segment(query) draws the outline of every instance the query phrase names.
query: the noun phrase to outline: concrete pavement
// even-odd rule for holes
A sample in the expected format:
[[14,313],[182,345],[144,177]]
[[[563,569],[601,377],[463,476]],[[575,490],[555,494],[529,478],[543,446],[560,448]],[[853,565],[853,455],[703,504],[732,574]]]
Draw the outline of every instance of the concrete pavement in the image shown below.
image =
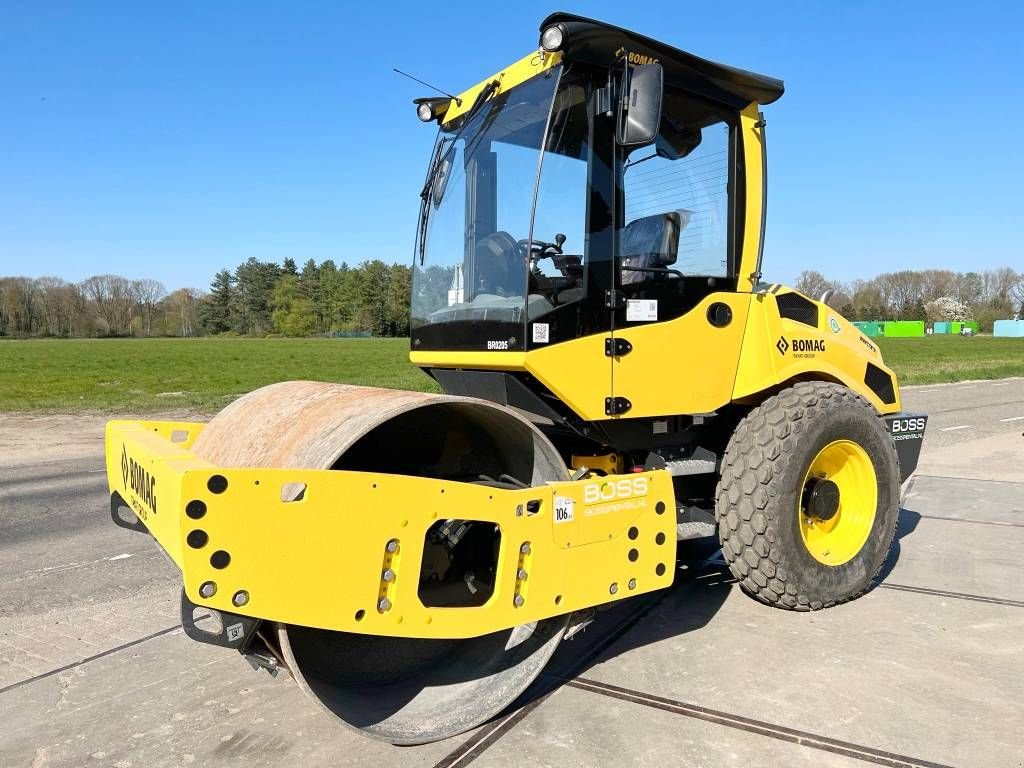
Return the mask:
[[[671,590],[617,604],[561,648],[541,680],[515,708],[472,733],[427,747],[398,748],[365,739],[328,720],[289,680],[254,672],[235,654],[188,641],[178,627],[178,574],[152,541],[110,524],[98,428],[55,419],[0,424],[0,766],[6,766],[353,765],[444,766],[531,764],[561,766],[674,764],[700,766],[1021,766],[1018,735],[1024,728],[1024,562],[1024,421],[1007,420],[1024,414],[1024,379],[904,390],[904,407],[931,414],[920,472],[905,489],[899,536],[882,587],[851,603],[811,615],[769,609],[743,596],[716,562],[691,561]],[[62,444],[48,453],[47,440]]]
[[909,387],[901,390],[904,410],[916,410],[929,414],[927,445],[917,472],[924,475],[1024,482],[1024,463],[1020,460],[1024,452],[1024,377],[991,381],[975,381],[953,384]]

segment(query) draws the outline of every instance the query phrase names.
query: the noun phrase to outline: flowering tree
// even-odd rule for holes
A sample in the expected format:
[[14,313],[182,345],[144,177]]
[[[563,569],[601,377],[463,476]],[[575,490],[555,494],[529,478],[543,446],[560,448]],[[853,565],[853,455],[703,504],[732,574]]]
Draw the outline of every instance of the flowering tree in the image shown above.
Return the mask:
[[967,304],[949,296],[944,296],[928,302],[924,306],[928,321],[932,322],[941,321],[967,321],[971,319],[971,311]]

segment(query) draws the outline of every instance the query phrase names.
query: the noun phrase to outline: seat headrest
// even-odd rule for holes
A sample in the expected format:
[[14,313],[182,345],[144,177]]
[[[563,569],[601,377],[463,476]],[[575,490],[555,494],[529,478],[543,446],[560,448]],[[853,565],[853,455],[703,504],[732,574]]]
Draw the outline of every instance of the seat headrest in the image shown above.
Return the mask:
[[680,231],[687,225],[692,215],[691,211],[683,209],[638,218],[628,224],[623,231],[621,241],[621,257],[626,258],[646,257],[651,258],[660,266],[668,266],[674,264],[677,257]]

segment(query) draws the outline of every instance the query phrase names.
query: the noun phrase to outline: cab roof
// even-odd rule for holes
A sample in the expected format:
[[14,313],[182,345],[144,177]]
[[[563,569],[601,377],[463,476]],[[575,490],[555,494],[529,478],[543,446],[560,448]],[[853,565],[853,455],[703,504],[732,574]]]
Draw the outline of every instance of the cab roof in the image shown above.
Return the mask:
[[566,61],[579,61],[600,66],[610,66],[625,55],[631,64],[639,64],[657,62],[662,65],[666,82],[739,110],[752,102],[769,104],[779,99],[785,90],[782,80],[710,61],[634,32],[581,16],[560,12],[549,15],[541,24],[540,32],[555,24],[562,28],[564,41],[561,50]]

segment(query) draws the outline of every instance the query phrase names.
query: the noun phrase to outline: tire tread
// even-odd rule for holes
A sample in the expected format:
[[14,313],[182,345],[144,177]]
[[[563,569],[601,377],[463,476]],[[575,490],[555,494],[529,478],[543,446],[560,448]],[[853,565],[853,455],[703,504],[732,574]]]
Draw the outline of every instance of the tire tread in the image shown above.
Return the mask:
[[741,420],[732,437],[723,458],[716,497],[719,536],[724,558],[732,573],[746,592],[765,604],[801,611],[819,610],[854,599],[874,585],[884,565],[884,558],[862,590],[840,600],[821,601],[803,593],[788,572],[776,538],[775,524],[781,523],[773,501],[772,481],[787,464],[808,423],[825,412],[841,407],[863,408],[873,418],[880,418],[872,406],[863,398],[848,388],[831,382],[815,381],[797,383],[769,397]]

